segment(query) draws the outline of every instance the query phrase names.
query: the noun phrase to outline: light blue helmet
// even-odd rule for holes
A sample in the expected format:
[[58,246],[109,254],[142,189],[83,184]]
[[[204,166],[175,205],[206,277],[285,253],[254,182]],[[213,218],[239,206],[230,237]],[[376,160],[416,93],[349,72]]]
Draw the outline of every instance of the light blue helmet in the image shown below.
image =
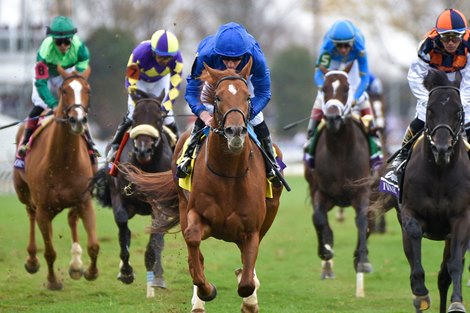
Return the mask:
[[347,20],[340,20],[336,22],[335,22],[329,31],[329,38],[335,43],[348,43],[352,45],[354,41],[356,34],[356,28],[351,21]]
[[249,36],[247,32],[244,27],[234,22],[229,23],[221,26],[215,36],[215,46],[214,51],[218,54],[222,56],[229,57],[239,57],[246,53],[249,49]]

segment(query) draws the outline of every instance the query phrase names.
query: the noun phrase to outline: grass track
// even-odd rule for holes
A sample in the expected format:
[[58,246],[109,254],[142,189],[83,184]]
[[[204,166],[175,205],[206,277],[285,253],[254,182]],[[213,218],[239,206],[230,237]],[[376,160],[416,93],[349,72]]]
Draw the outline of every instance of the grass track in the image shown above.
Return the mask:
[[[346,221],[341,224],[334,220],[334,211],[329,214],[335,237],[335,280],[320,281],[320,261],[316,254],[317,241],[311,220],[311,209],[307,197],[306,182],[300,177],[287,177],[293,192],[283,194],[280,210],[274,224],[262,243],[257,263],[257,272],[262,284],[258,294],[261,312],[278,313],[332,313],[336,312],[389,313],[414,312],[409,284],[409,268],[402,250],[400,230],[393,212],[387,213],[388,233],[384,235],[373,235],[369,241],[369,255],[375,271],[365,277],[366,298],[360,299],[355,297],[355,275],[352,265],[352,257],[356,239],[353,209],[346,209]],[[117,231],[111,210],[102,208],[96,205],[98,232],[101,248],[98,264],[100,272],[99,278],[93,282],[71,280],[66,273],[70,259],[70,234],[66,221],[66,214],[62,213],[54,221],[54,242],[57,254],[56,268],[64,282],[64,290],[56,292],[45,289],[46,267],[43,255],[43,243],[38,230],[38,242],[41,267],[37,274],[31,275],[25,271],[23,265],[27,254],[28,222],[23,205],[13,196],[0,196],[0,308],[0,312],[130,312],[156,312],[171,313],[190,312],[190,300],[192,292],[191,280],[187,270],[186,249],[180,233],[167,235],[164,256],[164,267],[168,290],[156,290],[156,297],[152,299],[145,298],[145,269],[143,263],[145,245],[148,237],[144,229],[150,221],[145,217],[135,217],[130,224],[133,235],[131,250],[131,261],[137,273],[136,281],[131,285],[124,285],[116,279],[119,261]],[[240,266],[240,257],[236,245],[210,239],[202,243],[207,278],[218,287],[218,297],[206,305],[207,313],[238,312],[241,301],[236,292],[236,281],[233,271]],[[433,302],[429,313],[438,312],[437,274],[442,254],[443,243],[424,240],[423,245],[423,261],[426,272],[426,281]],[[81,246],[86,247],[86,238],[80,224]],[[464,299],[470,299],[470,288],[464,286]],[[467,282],[469,274],[466,270],[462,281]],[[88,256],[84,254],[84,262],[88,265]]]

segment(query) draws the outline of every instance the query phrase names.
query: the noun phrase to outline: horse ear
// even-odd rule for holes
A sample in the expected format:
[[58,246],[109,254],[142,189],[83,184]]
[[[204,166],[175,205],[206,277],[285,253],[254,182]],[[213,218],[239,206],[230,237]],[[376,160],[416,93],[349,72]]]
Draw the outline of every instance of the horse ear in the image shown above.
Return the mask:
[[83,72],[78,75],[82,76],[85,80],[89,80],[88,79],[91,73],[91,68],[88,66]]
[[252,58],[251,55],[247,63],[243,68],[240,73],[240,74],[243,78],[248,79],[249,76],[251,71],[252,63]]
[[212,68],[204,62],[203,64],[205,68],[205,70],[201,75],[202,80],[208,81],[210,83],[214,83],[217,79],[217,70],[216,70]]
[[328,73],[328,69],[323,66],[324,65],[321,65],[317,68],[324,74],[322,75],[326,75]]
[[162,90],[161,94],[156,98],[158,102],[159,101],[161,104],[165,96],[165,90]]
[[343,71],[349,74],[350,71],[354,63],[354,62],[355,61],[351,62],[345,67]]

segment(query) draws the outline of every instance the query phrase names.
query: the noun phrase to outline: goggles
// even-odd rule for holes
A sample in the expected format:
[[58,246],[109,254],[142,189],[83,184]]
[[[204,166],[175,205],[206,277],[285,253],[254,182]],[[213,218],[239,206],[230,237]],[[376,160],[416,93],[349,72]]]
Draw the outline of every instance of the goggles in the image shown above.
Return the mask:
[[242,60],[242,57],[241,56],[237,57],[222,56],[222,60],[224,61],[228,61],[237,62]]
[[68,46],[72,43],[71,42],[70,38],[56,38],[58,39],[54,39],[55,44],[58,46],[64,45]]
[[444,43],[448,43],[452,41],[454,43],[460,43],[462,40],[463,34],[455,33],[445,33],[440,35],[440,40]]
[[339,49],[344,48],[350,48],[352,47],[351,43],[347,43],[347,42],[345,43],[335,43],[335,47]]

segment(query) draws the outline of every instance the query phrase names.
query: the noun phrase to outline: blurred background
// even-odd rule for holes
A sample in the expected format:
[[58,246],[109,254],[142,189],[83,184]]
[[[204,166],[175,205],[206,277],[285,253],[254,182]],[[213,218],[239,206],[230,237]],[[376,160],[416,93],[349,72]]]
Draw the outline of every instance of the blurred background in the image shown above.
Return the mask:
[[[208,35],[215,33],[221,24],[231,21],[240,22],[257,39],[265,53],[271,70],[272,86],[272,100],[264,112],[274,138],[285,152],[288,162],[297,163],[301,160],[307,122],[287,131],[282,126],[309,116],[316,90],[313,83],[314,65],[324,32],[339,18],[349,18],[364,32],[371,72],[381,79],[384,85],[388,139],[391,151],[399,145],[406,127],[415,114],[415,101],[409,90],[406,76],[410,62],[415,57],[418,44],[426,32],[434,26],[437,16],[446,8],[454,7],[470,17],[470,1],[420,0],[401,1],[391,0],[202,0],[195,1],[179,0],[0,0],[0,126],[25,118],[31,107],[31,83],[36,51],[52,18],[58,15],[70,16],[75,22],[79,35],[90,49],[92,73],[90,80],[92,88],[92,107],[90,120],[93,134],[103,144],[109,141],[127,108],[124,81],[125,68],[131,51],[140,41],[149,39],[154,31],[165,28],[177,34],[184,60],[184,78],[189,73],[199,41]],[[10,168],[13,158],[16,127],[0,130],[0,167]],[[193,119],[184,100],[185,80],[175,108],[180,129],[187,129]]]

